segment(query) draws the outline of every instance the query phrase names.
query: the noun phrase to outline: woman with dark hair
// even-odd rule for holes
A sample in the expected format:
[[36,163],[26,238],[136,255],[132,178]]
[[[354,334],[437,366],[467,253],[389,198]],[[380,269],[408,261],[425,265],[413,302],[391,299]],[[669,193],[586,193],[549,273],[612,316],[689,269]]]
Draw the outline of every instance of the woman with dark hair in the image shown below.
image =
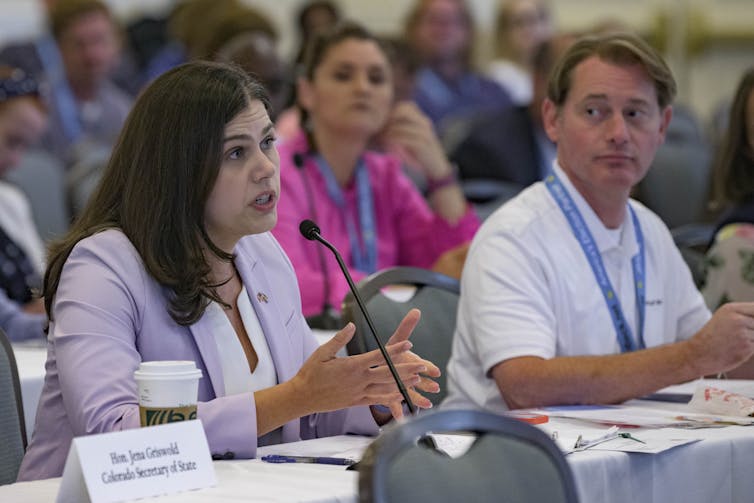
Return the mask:
[[[467,244],[478,227],[478,220],[464,198],[429,120],[410,102],[394,103],[391,67],[381,41],[357,24],[343,24],[316,39],[311,46],[305,73],[298,81],[298,101],[302,109],[305,131],[281,145],[281,184],[287,196],[280,204],[280,221],[274,233],[291,259],[301,287],[304,314],[308,316],[338,308],[349,288],[332,256],[320,256],[311,243],[294,236],[300,220],[310,218],[318,222],[324,235],[338,248],[356,281],[380,269],[400,265],[430,268],[445,251]],[[422,171],[428,181],[428,203],[401,169],[404,163]],[[460,276],[461,253],[453,272]]]
[[730,111],[728,128],[719,151],[715,172],[716,201],[729,206],[716,225],[714,240],[706,261],[707,271],[702,291],[709,308],[714,309],[728,301],[754,301],[754,66],[744,73],[738,85]]
[[[50,323],[47,370],[33,437],[20,470],[20,481],[60,476],[72,437],[139,427],[137,387],[133,375],[142,360],[193,360],[201,371],[198,409],[212,454],[238,458],[255,457],[257,446],[349,432],[372,433],[391,415],[362,405],[387,404],[396,415],[401,413],[400,397],[379,352],[337,359],[336,354],[354,334],[350,324],[319,348],[303,317],[293,268],[269,230],[276,224],[279,195],[279,161],[264,88],[240,69],[218,63],[196,62],[178,67],[162,75],[142,93],[128,119],[104,176],[85,210],[66,237],[52,247],[44,285],[45,300]],[[415,310],[405,317],[388,346],[405,385],[435,391],[437,385],[419,374],[439,375],[439,369],[409,352],[408,338],[420,315]],[[430,406],[428,399],[411,390],[419,408]]]

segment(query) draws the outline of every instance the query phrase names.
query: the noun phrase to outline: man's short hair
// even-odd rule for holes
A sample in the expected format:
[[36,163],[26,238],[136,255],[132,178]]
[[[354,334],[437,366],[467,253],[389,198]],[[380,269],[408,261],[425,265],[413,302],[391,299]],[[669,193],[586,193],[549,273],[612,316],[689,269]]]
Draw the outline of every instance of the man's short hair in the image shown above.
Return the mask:
[[49,17],[50,30],[56,40],[60,40],[61,35],[71,24],[84,15],[95,12],[101,12],[112,20],[112,15],[107,5],[103,2],[99,0],[58,0],[50,10]]
[[571,46],[556,64],[548,84],[548,98],[558,106],[562,106],[566,99],[571,87],[571,75],[576,66],[590,57],[595,56],[606,62],[618,65],[630,65],[637,64],[642,66],[654,84],[660,108],[664,108],[672,103],[677,90],[676,83],[670,70],[658,52],[638,36],[627,32],[583,37]]

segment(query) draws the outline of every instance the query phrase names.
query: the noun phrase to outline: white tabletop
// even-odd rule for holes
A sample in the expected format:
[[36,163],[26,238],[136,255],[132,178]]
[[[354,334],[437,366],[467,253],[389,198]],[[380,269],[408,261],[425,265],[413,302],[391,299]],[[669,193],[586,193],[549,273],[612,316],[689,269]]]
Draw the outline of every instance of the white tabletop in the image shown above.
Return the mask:
[[[248,502],[347,502],[356,501],[358,474],[341,466],[306,464],[271,464],[256,460],[213,461],[218,483],[216,487],[139,500],[183,503],[204,502],[208,503],[241,501]],[[62,479],[56,478],[32,482],[26,482],[0,486],[0,501],[33,503],[54,502]],[[288,454],[314,452],[324,455],[336,453],[343,446],[359,445],[362,451],[371,440],[365,437],[332,437],[332,438],[286,444]],[[280,452],[277,445],[259,449],[260,454]]]
[[[732,427],[696,430],[705,440],[675,448],[659,454],[632,454],[621,452],[591,450],[573,453],[566,457],[572,469],[580,499],[583,503],[633,503],[682,501],[686,503],[750,503],[754,494],[754,479],[751,475],[751,468],[754,464],[754,427]],[[269,464],[256,460],[214,461],[218,482],[216,487],[157,498],[165,502],[302,501],[355,501],[357,497],[357,474],[337,466],[302,464]],[[319,455],[341,455],[364,449],[372,439],[341,436],[261,448],[260,453]],[[0,486],[0,501],[53,502],[61,479],[50,479],[41,481]],[[575,428],[571,420],[552,418],[545,430]],[[674,434],[674,429],[667,429],[668,436]]]

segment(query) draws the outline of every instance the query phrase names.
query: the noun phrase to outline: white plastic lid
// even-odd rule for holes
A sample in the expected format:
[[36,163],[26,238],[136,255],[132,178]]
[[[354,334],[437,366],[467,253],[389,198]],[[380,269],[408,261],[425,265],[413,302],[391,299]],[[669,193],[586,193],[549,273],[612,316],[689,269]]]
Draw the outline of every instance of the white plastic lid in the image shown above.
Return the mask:
[[141,362],[139,369],[134,372],[135,379],[167,380],[168,379],[186,379],[201,378],[202,374],[201,370],[197,369],[194,361],[150,361],[148,362]]

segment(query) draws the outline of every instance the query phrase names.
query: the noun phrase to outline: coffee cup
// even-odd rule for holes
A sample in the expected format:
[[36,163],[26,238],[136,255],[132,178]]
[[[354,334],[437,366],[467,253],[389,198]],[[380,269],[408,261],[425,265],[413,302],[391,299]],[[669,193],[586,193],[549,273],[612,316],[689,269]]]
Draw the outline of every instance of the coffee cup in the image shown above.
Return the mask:
[[138,386],[140,417],[141,426],[149,426],[185,420],[196,419],[198,395],[198,383],[202,375],[201,370],[196,368],[195,361],[150,361],[141,363],[139,369],[133,373]]

